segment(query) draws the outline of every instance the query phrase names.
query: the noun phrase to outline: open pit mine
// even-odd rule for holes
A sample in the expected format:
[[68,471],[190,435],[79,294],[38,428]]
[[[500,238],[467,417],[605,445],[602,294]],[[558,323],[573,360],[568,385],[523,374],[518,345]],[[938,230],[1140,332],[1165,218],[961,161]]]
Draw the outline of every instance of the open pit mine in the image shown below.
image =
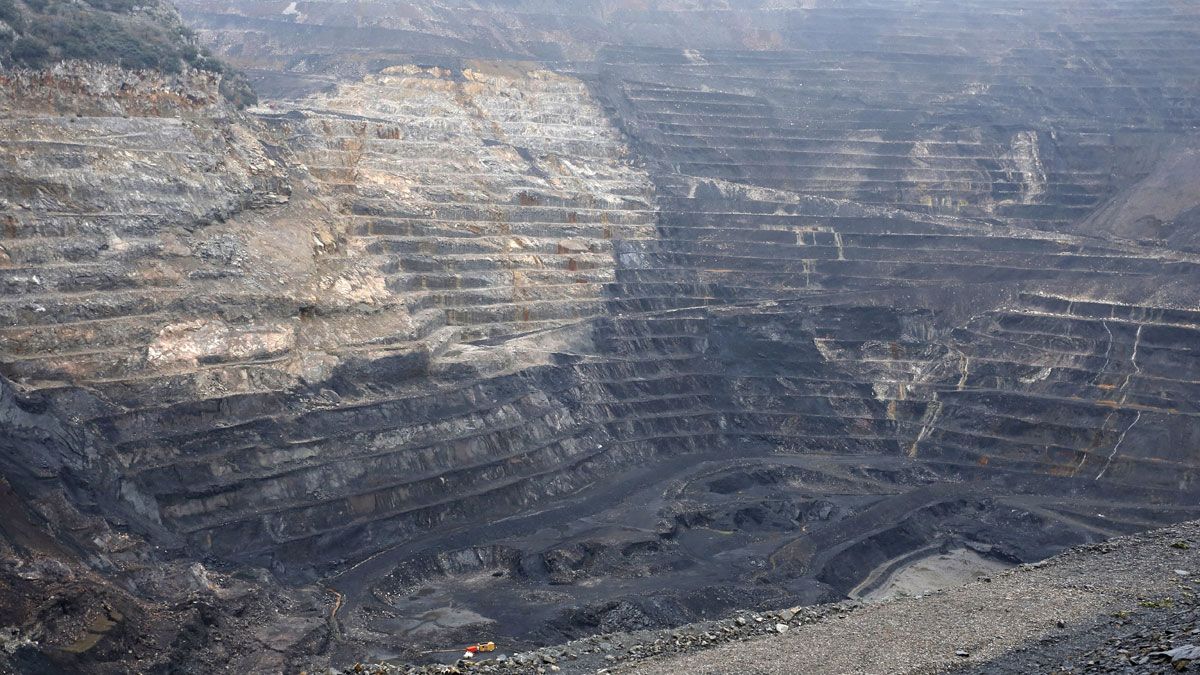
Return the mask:
[[[469,644],[496,642],[463,672],[591,672],[630,657],[619,649],[598,663],[510,655],[597,635],[663,629],[783,608],[919,596],[1114,537],[1200,518],[1200,5],[1189,0],[193,0],[134,6],[117,0],[0,0],[0,153],[0,673],[317,673],[371,664],[452,664]],[[181,65],[142,65],[55,40],[104,40],[103,31],[35,35],[34,26],[66,16],[141,23],[188,45]],[[255,102],[229,94],[236,73],[258,94]]]

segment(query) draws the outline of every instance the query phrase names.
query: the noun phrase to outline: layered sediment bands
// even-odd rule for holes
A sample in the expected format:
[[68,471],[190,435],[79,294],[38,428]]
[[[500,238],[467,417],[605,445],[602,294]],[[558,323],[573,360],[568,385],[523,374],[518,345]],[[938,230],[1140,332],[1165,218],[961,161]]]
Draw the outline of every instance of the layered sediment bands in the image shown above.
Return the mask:
[[[200,461],[181,466],[148,467],[147,478],[169,502],[163,511],[216,551],[270,551],[281,550],[284,558],[338,557],[387,545],[450,522],[496,517],[589,482],[600,472],[653,451],[637,445],[600,451],[609,435],[601,425],[624,417],[611,398],[562,352],[590,339],[586,330],[544,331],[599,315],[604,309],[603,285],[614,280],[614,241],[654,236],[650,182],[623,159],[627,151],[579,82],[549,73],[397,68],[298,105],[302,112],[271,121],[326,191],[338,197],[346,228],[327,264],[366,265],[381,291],[403,300],[415,327],[408,343],[429,351],[429,362],[396,361],[396,374],[374,360],[332,378],[336,400],[285,422],[262,418],[232,428],[228,441],[205,430],[195,441]],[[254,448],[263,456],[233,469],[223,466],[231,448]],[[398,338],[382,335],[361,347],[369,359]],[[158,457],[156,446],[137,445],[130,452]]]
[[1031,8],[1001,3],[740,3],[738,9],[669,1],[623,5],[515,3],[222,3],[193,0],[183,8],[212,44],[267,83],[265,105],[240,113],[220,102],[217,80],[188,73],[175,78],[72,66],[3,79],[0,370],[8,380],[0,423],[62,445],[52,470],[122,506],[134,526],[190,555],[266,565],[288,581],[320,579],[341,593],[329,623],[338,634],[367,643],[476,640],[479,629],[537,640],[701,618],[743,603],[780,606],[841,596],[928,551],[967,549],[1007,562],[1039,559],[1063,546],[1197,515],[1198,267],[1193,199],[1171,181],[1193,179],[1200,53],[1196,12],[1169,2],[1050,2]]
[[483,65],[457,72],[436,68],[400,67],[296,104],[304,111],[304,122],[281,122],[299,150],[299,157],[332,191],[344,191],[352,221],[342,255],[353,261],[376,260],[384,287],[405,297],[414,316],[431,309],[466,339],[493,337],[578,321],[602,313],[601,288],[614,280],[614,241],[655,238],[653,194],[647,175],[627,164],[628,149],[581,82],[546,71],[522,72],[515,66]]
[[939,331],[930,312],[857,306],[720,311],[713,327],[722,345],[725,380],[737,412],[729,421],[729,431],[768,440],[781,452],[873,452],[918,458],[947,467],[972,464],[992,470],[1074,477],[1133,487],[1191,490],[1196,478],[1193,446],[1196,320],[1195,312],[1026,292],[950,331]]
[[[9,143],[14,192],[7,231],[5,373],[29,394],[47,398],[91,430],[101,455],[118,468],[107,480],[149,520],[218,556],[277,562],[281,572],[351,557],[450,522],[495,516],[576,488],[623,464],[658,451],[627,418],[633,405],[622,401],[621,362],[574,363],[572,345],[593,340],[580,322],[606,312],[605,285],[615,283],[615,246],[655,235],[653,191],[645,175],[628,165],[627,149],[580,82],[553,73],[500,66],[487,71],[397,68],[303,103],[293,113],[229,120],[230,111],[197,109],[190,119],[156,116],[134,95],[141,117],[47,117],[41,108],[13,111],[11,126],[38,112]],[[26,147],[54,142],[57,152],[32,154]],[[611,434],[636,434],[599,452]]]
[[1086,216],[1115,190],[1143,175],[1176,133],[1196,128],[1200,109],[1192,84],[1199,69],[1194,11],[1174,3],[1052,2],[1020,10],[992,3],[925,2],[914,7],[875,2],[727,3],[705,6],[670,0],[633,6],[575,3],[423,2],[347,10],[338,2],[236,3],[188,0],[181,9],[230,58],[255,71],[264,85],[287,91],[299,80],[323,86],[315,73],[357,72],[368,66],[345,33],[354,26],[382,59],[529,57],[585,72],[599,71],[632,105],[621,113],[648,155],[660,154],[678,172],[934,212],[1019,218],[1041,227],[1066,228]]
[[1004,465],[1128,484],[1187,489],[1196,481],[1192,438],[1197,411],[1191,403],[1196,386],[1195,351],[1199,316],[1194,312],[1042,296],[1023,296],[1018,305],[981,316],[953,334],[954,349],[960,356],[960,378],[953,388],[940,392],[937,417],[929,420],[928,432],[909,452],[975,457],[981,465],[997,461]]
[[[875,83],[855,83],[863,98],[838,93],[846,75],[841,69],[822,73],[819,65],[829,54],[712,53],[696,64],[672,52],[626,49],[606,54],[602,72],[620,81],[620,100],[628,107],[627,130],[677,173],[923,212],[1006,219],[1010,223],[1066,232],[1120,187],[1130,168],[1124,160],[1160,151],[1172,132],[1195,125],[1170,119],[1139,119],[1136,127],[1099,124],[1075,119],[1106,119],[1099,106],[1085,105],[1050,119],[1003,106],[964,113],[939,86],[933,91],[887,69],[901,66],[884,61],[860,66],[885,70],[874,76],[898,81],[895,93]],[[999,85],[956,81],[941,86],[960,92],[975,86],[998,90]],[[866,96],[888,96],[890,107],[911,96],[900,110],[881,110],[885,104]],[[987,68],[973,66],[965,68],[972,82]],[[676,190],[690,194],[693,183],[685,181]],[[990,104],[993,96],[978,96]]]

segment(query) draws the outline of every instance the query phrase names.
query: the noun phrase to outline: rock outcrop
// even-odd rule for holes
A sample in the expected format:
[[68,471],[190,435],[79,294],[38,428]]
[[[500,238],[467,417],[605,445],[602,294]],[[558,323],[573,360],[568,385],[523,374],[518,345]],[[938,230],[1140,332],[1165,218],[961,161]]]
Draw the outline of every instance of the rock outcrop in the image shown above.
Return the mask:
[[[78,62],[0,73],[0,375],[0,467],[20,500],[50,499],[99,528],[131,537],[139,560],[270,570],[298,607],[271,661],[307,667],[358,655],[409,653],[492,635],[535,643],[602,630],[679,623],[746,606],[780,606],[842,598],[928,550],[970,550],[1005,564],[1038,560],[1066,546],[1197,516],[1200,257],[1193,223],[1200,17],[1187,7],[1126,1],[1052,2],[1019,13],[1006,3],[652,3],[429,2],[364,5],[186,0],[180,8],[202,38],[259,84],[267,101],[243,112],[223,94],[220,69],[165,73]],[[323,629],[331,642],[311,645],[299,637]],[[130,579],[132,563],[99,570]]]

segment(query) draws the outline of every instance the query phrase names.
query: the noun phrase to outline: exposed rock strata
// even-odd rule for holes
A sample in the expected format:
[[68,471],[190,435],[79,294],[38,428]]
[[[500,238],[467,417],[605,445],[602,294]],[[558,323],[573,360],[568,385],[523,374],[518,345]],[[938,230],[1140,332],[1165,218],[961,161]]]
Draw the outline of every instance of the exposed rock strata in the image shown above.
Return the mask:
[[[968,546],[1006,562],[1029,562],[1071,545],[1195,516],[1200,271],[1186,191],[1170,189],[1172,176],[1191,176],[1197,17],[1185,8],[1119,2],[1053,3],[1019,15],[999,6],[774,3],[736,9],[671,2],[607,11],[522,4],[510,23],[492,2],[368,7],[349,31],[343,3],[185,3],[206,36],[280,97],[244,114],[221,99],[217,76],[189,71],[175,77],[79,64],[5,73],[0,85],[3,236],[0,247],[0,364],[6,477],[26,501],[61,491],[63,507],[107,515],[116,532],[169,548],[178,560],[262,566],[288,582],[323,581],[332,591],[302,587],[288,643],[270,658],[304,668],[364,654],[386,656],[467,641],[482,633],[541,643],[607,629],[687,622],[747,605],[765,607],[833,600],[918,550]],[[300,636],[322,629],[334,640],[308,650]],[[595,49],[595,35],[623,35]],[[306,622],[328,609],[323,629]]]

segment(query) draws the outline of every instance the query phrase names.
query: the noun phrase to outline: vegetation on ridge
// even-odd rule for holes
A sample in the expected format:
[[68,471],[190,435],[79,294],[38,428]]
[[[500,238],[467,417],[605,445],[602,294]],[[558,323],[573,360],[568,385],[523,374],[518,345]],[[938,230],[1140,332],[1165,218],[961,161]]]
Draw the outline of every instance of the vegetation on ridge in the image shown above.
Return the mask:
[[232,69],[200,47],[194,34],[182,24],[173,8],[156,0],[0,0],[0,66],[41,68],[61,60],[71,59],[111,64],[132,69],[150,69],[172,74],[189,67],[222,74],[221,92],[226,98],[240,107],[254,103],[256,97],[242,74]]

